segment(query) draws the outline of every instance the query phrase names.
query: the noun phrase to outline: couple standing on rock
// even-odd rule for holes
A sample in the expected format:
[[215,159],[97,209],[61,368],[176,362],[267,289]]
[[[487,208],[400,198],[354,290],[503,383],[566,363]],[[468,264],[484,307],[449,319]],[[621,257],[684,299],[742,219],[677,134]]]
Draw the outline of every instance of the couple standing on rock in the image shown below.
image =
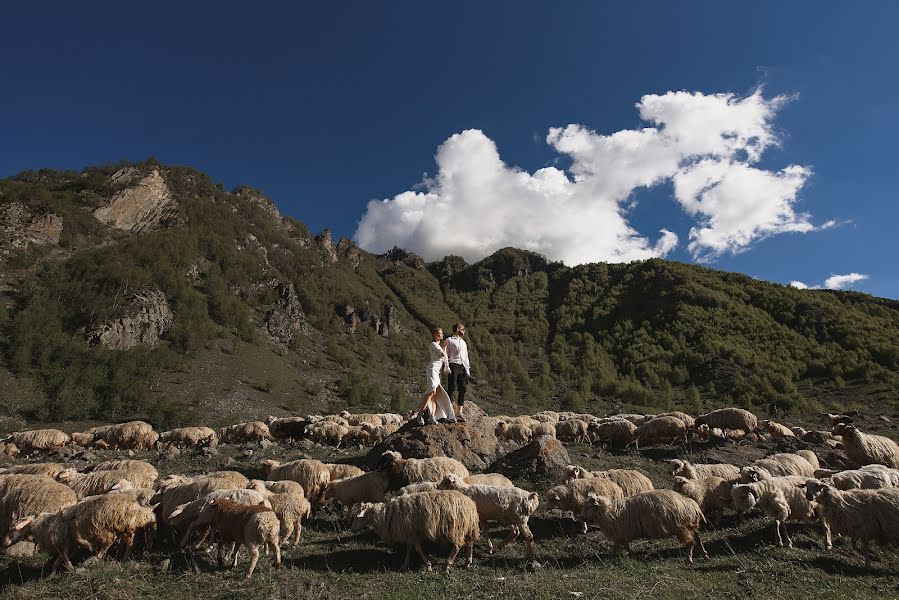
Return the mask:
[[[428,390],[423,397],[419,415],[415,418],[415,423],[420,426],[424,424],[465,422],[463,410],[467,385],[470,377],[470,367],[467,346],[464,339],[465,327],[462,322],[454,324],[452,337],[444,338],[442,328],[437,328],[432,331],[433,340],[429,347],[430,359],[427,369]],[[440,375],[445,369],[448,373],[448,382],[446,391],[441,384]],[[458,388],[458,401],[457,410],[454,410],[451,397]]]

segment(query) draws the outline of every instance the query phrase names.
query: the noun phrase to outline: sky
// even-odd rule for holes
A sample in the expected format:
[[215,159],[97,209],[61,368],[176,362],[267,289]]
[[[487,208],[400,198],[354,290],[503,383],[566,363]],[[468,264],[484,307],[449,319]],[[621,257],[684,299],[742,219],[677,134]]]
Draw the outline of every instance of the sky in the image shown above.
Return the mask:
[[899,157],[899,35],[899,2],[652,2],[416,2],[192,3],[32,2],[4,6],[4,35],[0,37],[0,177],[42,167],[68,169],[153,156],[166,164],[193,165],[229,188],[245,183],[265,191],[283,213],[379,252],[398,244],[433,259],[452,252],[473,261],[505,245],[525,247],[570,264],[601,260],[618,262],[661,256],[796,286],[848,289],[899,299],[899,271],[894,267],[899,211],[893,182]]

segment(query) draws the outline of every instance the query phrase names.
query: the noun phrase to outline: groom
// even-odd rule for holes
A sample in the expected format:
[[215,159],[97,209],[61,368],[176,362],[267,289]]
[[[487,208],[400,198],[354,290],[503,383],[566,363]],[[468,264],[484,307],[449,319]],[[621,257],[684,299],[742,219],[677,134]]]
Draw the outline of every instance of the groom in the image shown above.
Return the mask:
[[460,321],[453,326],[453,335],[447,339],[445,348],[450,372],[448,376],[447,392],[451,400],[455,391],[458,387],[458,404],[455,412],[457,421],[465,422],[463,411],[467,386],[470,376],[470,367],[467,346],[464,339],[465,327]]

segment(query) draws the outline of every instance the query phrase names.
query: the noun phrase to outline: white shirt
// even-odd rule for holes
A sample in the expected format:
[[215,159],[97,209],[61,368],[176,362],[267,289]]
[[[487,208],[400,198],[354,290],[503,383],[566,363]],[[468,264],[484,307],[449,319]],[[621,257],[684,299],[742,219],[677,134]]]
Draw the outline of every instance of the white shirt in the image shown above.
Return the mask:
[[447,339],[446,352],[449,363],[461,364],[465,369],[466,375],[470,376],[470,366],[467,345],[464,339],[460,336],[453,335]]

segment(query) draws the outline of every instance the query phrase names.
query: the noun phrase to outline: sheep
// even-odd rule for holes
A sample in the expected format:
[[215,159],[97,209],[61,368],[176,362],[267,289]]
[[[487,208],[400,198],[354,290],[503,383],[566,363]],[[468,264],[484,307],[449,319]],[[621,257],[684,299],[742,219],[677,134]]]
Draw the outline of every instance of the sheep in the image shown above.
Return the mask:
[[630,542],[638,538],[656,539],[674,536],[687,547],[687,563],[692,564],[694,546],[698,544],[703,556],[708,560],[708,554],[699,535],[699,528],[705,520],[698,503],[671,490],[652,490],[618,501],[594,494],[589,495],[580,516],[585,521],[597,524],[605,536],[612,541],[615,551],[628,550]]
[[623,448],[634,442],[634,434],[638,426],[630,421],[617,418],[590,423],[588,427],[588,433],[591,439],[608,445],[609,448]]
[[[499,546],[500,550],[517,539],[520,533],[527,544],[527,556],[530,561],[534,559],[534,537],[528,526],[528,520],[537,510],[539,503],[539,494],[516,487],[480,485],[465,483],[458,475],[448,474],[438,485],[439,490],[457,490],[472,499],[475,503],[480,521],[482,525],[492,521],[511,526],[510,534]],[[489,552],[493,554],[493,543],[488,539]]]
[[817,469],[814,473],[815,477],[820,479],[827,478],[829,483],[836,489],[842,491],[854,489],[877,489],[894,487],[890,478],[885,472],[877,470],[863,469],[846,470],[839,472],[832,471],[825,469]]
[[224,444],[237,444],[267,440],[271,441],[274,439],[271,434],[267,425],[260,421],[250,421],[236,424],[222,428],[219,432],[219,441]]
[[[750,465],[741,469],[740,474],[742,483],[751,483],[775,477],[794,475],[808,477],[813,477],[818,464],[817,458],[808,451],[799,451],[804,454],[794,453],[785,453],[775,454],[756,461]],[[814,459],[814,465],[809,461]]]
[[559,413],[554,411],[548,410],[544,410],[532,416],[533,419],[542,423],[546,423],[554,425],[558,423],[560,419]]
[[691,428],[694,426],[695,420],[692,416],[680,411],[669,411],[671,412],[666,412],[656,415],[656,418],[666,416],[670,416],[678,419],[682,421],[687,428]]
[[719,428],[723,430],[740,430],[747,434],[756,431],[758,424],[757,416],[746,410],[738,408],[724,408],[709,412],[696,418],[693,425],[697,427],[703,424],[707,425],[711,428]]
[[310,517],[312,508],[310,502],[303,497],[302,491],[298,493],[276,493],[269,497],[273,509],[280,523],[280,539],[282,543],[289,543],[293,538],[293,546],[299,545],[302,531],[302,520]]
[[168,525],[168,518],[177,506],[191,502],[217,490],[228,490],[245,487],[236,485],[231,479],[220,477],[213,477],[205,476],[194,480],[163,486],[150,501],[150,505],[158,505],[157,511],[160,516],[160,521]]
[[794,437],[801,439],[810,432],[803,428],[798,426],[794,426],[789,428],[792,433]]
[[398,496],[437,490],[437,482],[426,481],[428,482],[419,482],[410,484],[402,487],[397,490],[397,494]]
[[899,468],[899,444],[887,437],[863,433],[852,425],[839,424],[834,428],[833,433],[841,436],[845,452],[848,458],[860,466],[875,464],[880,464],[894,469]]
[[75,504],[78,499],[74,491],[67,486],[43,475],[15,474],[3,476],[3,481],[0,485],[0,537],[4,536],[12,522],[23,517],[37,515],[47,512],[54,512]]
[[521,444],[529,442],[532,436],[531,427],[522,423],[508,423],[500,420],[495,427],[495,434],[498,438],[503,440]]
[[325,415],[320,418],[319,422],[332,422],[345,427],[349,426],[351,424],[346,419],[339,415]]
[[352,477],[356,477],[363,474],[365,472],[360,468],[353,465],[337,463],[324,463],[328,468],[330,476],[330,481],[336,481]]
[[305,438],[305,433],[306,427],[310,424],[309,420],[303,417],[290,417],[278,418],[270,416],[264,421],[269,428],[271,436],[279,440],[299,440]]
[[[79,473],[72,468],[57,474],[56,479],[70,487],[75,493],[79,499],[106,493],[112,490],[122,487],[124,481],[129,484],[125,489],[146,487],[132,480],[133,474],[128,471],[100,471],[93,473]],[[134,478],[141,481],[139,477]]]
[[577,443],[590,441],[587,434],[588,426],[588,422],[578,419],[571,419],[558,422],[556,426],[556,437],[562,441]]
[[654,489],[654,486],[651,480],[641,472],[635,470],[621,469],[611,469],[603,471],[588,471],[580,467],[572,465],[568,465],[564,470],[569,480],[591,478],[601,478],[610,480],[620,487],[625,497]]
[[377,415],[381,420],[383,426],[400,426],[405,420],[402,415],[394,413],[380,413]]
[[374,414],[352,414],[347,411],[341,411],[340,416],[345,419],[350,426],[359,426],[365,423],[377,426],[383,425],[383,422],[379,416]]
[[842,442],[842,437],[835,435],[829,431],[809,431],[800,436],[802,441],[813,444],[824,444],[830,442]]
[[370,445],[371,437],[371,430],[368,429],[360,425],[352,425],[347,428],[347,432],[343,437],[341,443],[346,447],[355,446],[353,445],[362,446]]
[[480,538],[479,517],[475,502],[459,492],[439,490],[400,496],[387,503],[362,504],[353,521],[351,528],[354,532],[370,527],[383,542],[389,544],[405,544],[408,550],[401,569],[408,569],[413,546],[426,565],[427,570],[431,570],[431,564],[421,546],[424,541],[451,545],[453,549],[447,560],[446,567],[447,573],[462,547],[467,548],[466,568],[472,565],[473,544]]
[[161,433],[159,437],[159,443],[166,447],[216,447],[218,443],[218,436],[214,430],[208,427],[197,427],[185,427],[177,428]]
[[303,487],[305,496],[315,507],[320,500],[321,495],[331,478],[329,465],[314,459],[302,459],[281,465],[278,461],[269,460],[263,461],[262,466],[267,480],[273,481],[280,480],[291,480],[297,482]]
[[[852,547],[864,556],[866,569],[870,567],[870,545],[872,541],[884,546],[899,546],[899,489],[849,490],[841,491],[824,482],[809,480],[803,485],[807,500],[816,502],[826,522],[833,532],[850,538]],[[858,546],[860,541],[862,546],[860,551]]]
[[390,478],[391,485],[390,489],[398,489],[408,484],[426,481],[440,482],[447,474],[453,473],[463,478],[469,477],[469,473],[466,467],[457,460],[447,457],[436,457],[421,459],[404,459],[397,451],[386,451],[382,454],[379,464],[379,470],[385,471]]
[[71,531],[75,542],[95,556],[102,559],[110,547],[117,542],[123,542],[125,546],[124,559],[129,557],[137,532],[144,530],[151,536],[155,531],[157,521],[152,508],[139,505],[129,494],[114,493],[89,497],[66,509],[71,515]]
[[331,482],[326,486],[322,495],[322,501],[332,499],[342,506],[348,511],[354,504],[364,502],[384,502],[385,494],[389,486],[389,478],[387,474],[379,471],[373,471],[367,473]]
[[260,545],[273,551],[276,570],[281,568],[280,539],[280,524],[273,510],[264,506],[239,504],[225,498],[218,498],[210,502],[211,510],[198,516],[188,529],[188,535],[194,526],[208,524],[219,534],[219,563],[222,564],[222,551],[224,543],[231,543],[234,548],[232,568],[236,568],[240,545],[246,546],[251,556],[245,579],[250,579],[258,561]]
[[308,437],[317,443],[339,447],[345,437],[349,432],[349,426],[332,421],[322,421],[306,427],[306,433]]
[[818,513],[814,502],[809,501],[800,486],[813,479],[807,477],[791,475],[792,476],[777,477],[752,483],[734,485],[731,492],[734,507],[741,521],[743,514],[757,505],[766,515],[775,520],[776,546],[783,547],[785,537],[787,547],[792,547],[792,541],[788,533],[785,522],[789,520],[819,520],[823,525],[825,532],[826,549],[830,549],[832,545],[830,529],[826,521]]
[[728,464],[695,464],[685,460],[679,459],[673,459],[668,461],[671,467],[671,477],[681,476],[690,479],[701,479],[706,477],[715,476],[728,480],[735,479],[740,477],[740,468],[734,465]]
[[93,433],[79,432],[73,432],[70,437],[70,443],[73,445],[83,447],[89,447],[93,445],[96,439],[95,435]]
[[550,422],[539,422],[531,427],[531,436],[533,440],[543,436],[556,437],[556,431],[554,423]]
[[19,465],[15,465],[0,469],[0,474],[23,474],[42,475],[54,478],[61,472],[67,470],[66,466],[59,463],[35,463]]
[[267,481],[255,480],[251,480],[247,485],[247,489],[254,489],[264,494],[278,494],[282,493],[297,494],[305,497],[305,492],[302,486],[297,482],[290,480]]
[[[173,530],[181,531],[187,529],[191,531],[190,525],[203,514],[203,523],[208,523],[208,514],[211,509],[212,500],[223,498],[245,505],[257,505],[272,508],[270,499],[274,494],[261,492],[251,489],[228,489],[214,491],[195,500],[177,506],[167,517],[168,526]],[[194,546],[201,544],[208,532],[208,528]],[[188,532],[183,539],[182,544],[190,537]]]
[[126,471],[130,475],[126,478],[140,488],[153,488],[158,477],[158,471],[152,464],[139,460],[125,459],[123,460],[113,460],[102,462],[87,468],[85,471],[94,473],[105,471]]
[[714,517],[715,525],[719,525],[724,509],[733,509],[733,502],[731,492],[734,482],[713,475],[695,479],[678,476],[674,476],[673,490],[687,497],[691,498],[699,504],[704,515]]
[[216,471],[208,473],[205,477],[214,478],[225,481],[231,485],[231,487],[240,488],[246,487],[249,481],[247,477],[239,472],[226,470],[224,471]]
[[648,415],[634,414],[620,414],[618,415],[614,415],[610,418],[629,421],[638,427],[643,424],[653,419],[657,415],[646,414]]
[[[577,522],[589,494],[593,493],[607,497],[613,500],[619,500],[624,498],[624,494],[619,485],[608,479],[597,477],[574,479],[565,484],[553,487],[546,494],[548,508],[571,512]],[[586,521],[580,521],[583,533],[587,533],[587,525]]]
[[101,440],[113,448],[121,450],[150,450],[155,446],[159,438],[158,434],[149,423],[141,421],[132,421],[124,423],[106,426],[89,430],[88,433],[94,433],[95,440]]
[[465,483],[495,486],[503,486],[510,487],[514,485],[508,478],[503,475],[496,473],[485,473],[472,475],[465,479]]
[[776,422],[768,420],[762,420],[759,426],[760,430],[768,433],[773,439],[782,438],[787,438],[796,437],[793,431],[785,426]]
[[65,512],[57,511],[21,518],[14,522],[2,542],[2,548],[8,548],[21,540],[31,540],[39,551],[46,553],[55,559],[51,571],[56,574],[61,563],[67,571],[73,571],[74,567],[69,556],[74,550],[74,545],[69,532],[69,521]]
[[11,442],[19,449],[27,452],[44,451],[51,450],[63,447],[69,443],[70,439],[69,435],[57,429],[41,429],[28,431],[11,433],[7,439],[2,441],[6,443]]
[[679,440],[686,441],[687,437],[687,428],[683,421],[678,418],[670,416],[661,416],[653,419],[638,427],[634,432],[634,443],[638,449],[641,442],[651,444],[656,444],[660,443],[671,444]]

